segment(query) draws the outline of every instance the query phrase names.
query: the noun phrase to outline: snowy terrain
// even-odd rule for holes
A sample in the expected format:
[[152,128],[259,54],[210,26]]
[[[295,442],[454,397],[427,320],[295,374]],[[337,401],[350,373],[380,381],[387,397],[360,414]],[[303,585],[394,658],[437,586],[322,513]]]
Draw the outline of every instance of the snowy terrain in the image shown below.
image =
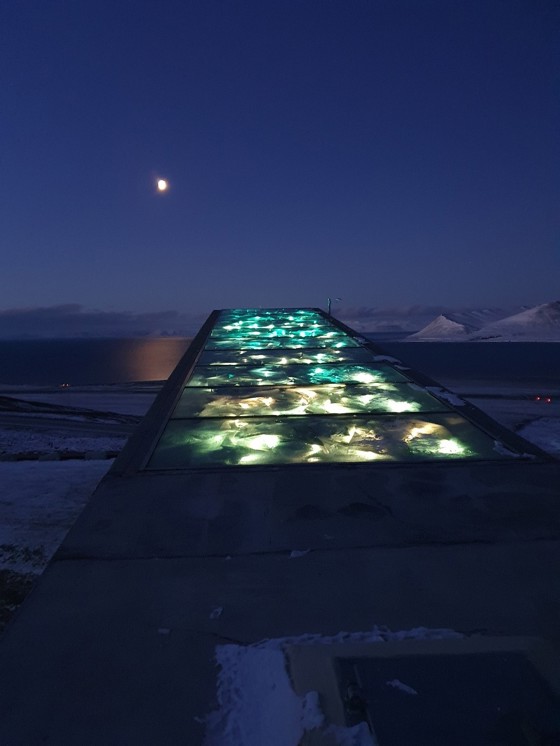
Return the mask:
[[554,301],[499,319],[489,320],[475,314],[441,314],[419,331],[407,337],[406,341],[417,342],[442,341],[497,342],[522,341],[529,342],[560,342],[560,301]]
[[440,316],[451,318],[458,323],[477,329],[489,323],[505,318],[526,308],[522,307],[506,309],[493,307],[461,309],[438,306],[415,305],[415,306],[391,308],[365,307],[354,308],[334,306],[333,315],[355,330],[364,333],[371,333],[387,335],[396,334],[401,336],[423,328],[430,324],[434,319]]
[[38,392],[14,387],[0,395],[0,631],[31,589],[34,579],[41,573],[112,463],[109,457],[121,450],[127,439],[151,404],[159,387],[129,386],[117,393],[114,387],[88,387],[70,392],[53,390]]

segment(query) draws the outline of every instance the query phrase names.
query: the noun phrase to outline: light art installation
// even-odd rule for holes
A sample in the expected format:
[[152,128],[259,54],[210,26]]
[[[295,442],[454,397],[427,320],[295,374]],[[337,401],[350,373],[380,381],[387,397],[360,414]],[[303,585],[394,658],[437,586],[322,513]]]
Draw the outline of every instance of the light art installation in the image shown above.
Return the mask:
[[305,338],[285,335],[280,337],[266,337],[220,338],[210,338],[205,349],[210,350],[245,349],[272,349],[276,348],[291,349],[320,348],[331,348],[336,349],[348,347],[359,347],[359,343],[350,337],[342,336],[332,338],[324,336],[309,337]]
[[[493,449],[493,442],[471,424],[458,417],[432,416],[428,419],[407,421],[389,416],[376,418],[360,417],[316,417],[310,415],[279,418],[201,418],[189,420],[170,420],[151,462],[151,468],[183,468],[195,465],[215,466],[220,465],[265,465],[307,463],[354,463],[380,461],[397,461],[402,462],[464,458],[471,457],[496,459],[500,457]],[[432,430],[430,437],[420,436],[420,430]]]
[[316,414],[320,415],[384,412],[388,413],[445,411],[445,405],[427,392],[420,392],[405,384],[388,383],[376,385],[330,385],[310,387],[227,387],[205,388],[185,387],[171,418],[274,416]]
[[493,439],[458,413],[453,406],[411,381],[410,377],[387,362],[379,362],[359,337],[350,336],[323,314],[313,309],[234,309],[220,312],[148,464],[148,469],[178,469],[206,467],[251,467],[286,464],[373,463],[507,458],[507,450],[496,448]]
[[379,384],[391,382],[406,382],[408,378],[390,366],[381,364],[373,365],[329,364],[316,366],[308,365],[287,365],[280,364],[257,367],[243,366],[222,368],[197,366],[186,386],[211,386],[228,385],[232,386],[257,385],[269,385],[273,384],[288,386],[306,384],[359,383],[370,384]]
[[353,347],[333,350],[329,349],[317,350],[313,349],[301,350],[286,350],[282,349],[260,350],[248,350],[240,349],[216,351],[204,351],[199,358],[198,364],[202,366],[242,366],[297,365],[301,364],[312,365],[323,365],[329,363],[364,363],[371,362],[374,356],[370,351],[362,347]]

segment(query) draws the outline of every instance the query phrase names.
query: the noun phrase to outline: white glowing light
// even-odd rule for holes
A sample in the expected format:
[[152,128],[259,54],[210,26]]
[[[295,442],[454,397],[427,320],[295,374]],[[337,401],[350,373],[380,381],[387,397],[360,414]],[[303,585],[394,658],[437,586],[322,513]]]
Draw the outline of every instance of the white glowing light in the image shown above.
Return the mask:
[[348,431],[348,435],[342,437],[343,442],[345,442],[349,444],[358,431],[358,430],[355,426],[351,426]]
[[363,372],[359,372],[354,376],[354,380],[361,383],[370,383],[375,382],[378,378],[378,376],[369,373]]
[[411,428],[407,435],[406,435],[404,439],[405,441],[412,440],[421,435],[431,435],[437,430],[437,426],[432,423],[427,423],[420,427],[415,427]]
[[249,463],[257,461],[261,458],[258,454],[248,454],[243,456],[239,459],[239,463]]
[[397,413],[406,412],[418,411],[420,409],[420,405],[415,402],[401,402],[394,400],[389,399],[385,401],[389,411]]
[[464,447],[460,445],[457,441],[450,439],[445,439],[440,441],[439,442],[438,446],[439,453],[447,455],[458,455],[464,453]]
[[246,445],[253,450],[271,450],[278,446],[280,442],[280,437],[273,434],[260,434],[260,435],[250,438],[245,441],[245,445]]
[[357,399],[361,402],[366,405],[370,403],[374,398],[374,396],[370,394],[366,394],[368,395],[362,395],[357,397]]
[[337,403],[333,403],[329,398],[322,405],[324,410],[329,413],[336,414],[349,413],[353,411],[349,408]]
[[169,186],[168,181],[165,179],[158,179],[157,182],[157,187],[158,191],[163,192],[168,190]]
[[379,454],[375,453],[371,451],[358,450],[356,449],[351,452],[363,460],[373,460],[379,458]]

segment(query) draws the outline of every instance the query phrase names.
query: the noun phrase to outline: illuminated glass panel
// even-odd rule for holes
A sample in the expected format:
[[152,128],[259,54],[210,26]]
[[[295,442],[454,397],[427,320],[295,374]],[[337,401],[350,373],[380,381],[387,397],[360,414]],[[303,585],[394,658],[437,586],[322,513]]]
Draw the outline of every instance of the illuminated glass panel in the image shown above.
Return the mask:
[[230,318],[239,318],[244,319],[248,318],[265,319],[271,318],[292,321],[314,319],[324,320],[324,316],[314,309],[288,308],[266,309],[252,309],[247,308],[243,309],[227,309],[219,312],[219,319]]
[[215,328],[211,335],[211,339],[237,339],[254,338],[273,339],[278,337],[296,339],[304,339],[318,337],[326,339],[334,339],[348,336],[342,332],[326,325],[304,325],[299,326],[277,325],[272,324],[262,327],[253,324],[239,328],[230,328],[231,325]]
[[199,466],[240,466],[309,463],[352,463],[430,461],[509,458],[510,453],[503,447],[495,449],[493,439],[456,412],[447,402],[436,398],[390,364],[380,361],[363,343],[362,337],[347,334],[327,317],[310,309],[237,309],[220,312],[149,463],[151,469],[177,469]]
[[242,386],[249,385],[269,385],[273,384],[288,386],[303,384],[362,383],[366,384],[394,382],[408,382],[407,378],[390,366],[380,364],[374,365],[329,364],[320,366],[300,365],[275,365],[252,367],[248,366],[238,367],[196,366],[186,386],[195,386],[210,387],[224,385]]
[[318,314],[306,316],[296,316],[283,314],[279,315],[263,315],[255,314],[242,316],[221,315],[216,322],[215,328],[227,328],[227,330],[232,330],[248,328],[259,328],[266,327],[271,325],[275,326],[279,325],[291,328],[311,327],[317,325],[324,327],[327,326],[334,328],[330,321],[326,320]]
[[277,331],[285,330],[284,334],[289,331],[294,330],[315,330],[322,329],[326,331],[341,331],[330,322],[319,318],[312,320],[288,321],[272,317],[267,319],[256,320],[252,317],[245,319],[218,319],[211,333],[214,336],[227,336],[235,334],[245,335],[253,332],[268,333],[273,333]]
[[402,413],[445,411],[445,405],[426,392],[421,392],[407,384],[388,383],[376,385],[330,385],[311,387],[254,387],[185,388],[172,416],[173,418],[271,416],[285,415],[370,413],[375,412]]
[[359,347],[359,343],[350,337],[345,335],[333,338],[327,337],[318,337],[298,338],[294,337],[256,338],[234,338],[230,339],[210,338],[204,349],[210,350],[242,349],[264,349],[283,348],[287,349],[320,348],[330,348]]
[[498,460],[506,457],[495,449],[493,440],[460,416],[443,414],[422,416],[348,417],[288,417],[170,420],[148,466],[151,469],[178,469],[193,466],[246,466],[312,463],[357,463],[361,462],[484,459]]
[[326,349],[321,350],[309,349],[303,351],[279,349],[250,351],[242,350],[204,351],[198,359],[198,364],[208,366],[254,365],[253,366],[306,364],[311,365],[320,365],[328,363],[363,363],[372,361],[374,354],[364,347],[353,347],[351,348],[341,348],[336,350]]

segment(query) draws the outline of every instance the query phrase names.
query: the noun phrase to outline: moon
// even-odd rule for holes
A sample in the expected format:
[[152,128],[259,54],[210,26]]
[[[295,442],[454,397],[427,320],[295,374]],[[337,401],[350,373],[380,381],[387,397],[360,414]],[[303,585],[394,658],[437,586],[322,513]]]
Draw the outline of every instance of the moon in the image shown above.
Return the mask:
[[159,192],[164,192],[168,190],[169,186],[168,181],[165,179],[161,178],[157,180],[157,188]]

